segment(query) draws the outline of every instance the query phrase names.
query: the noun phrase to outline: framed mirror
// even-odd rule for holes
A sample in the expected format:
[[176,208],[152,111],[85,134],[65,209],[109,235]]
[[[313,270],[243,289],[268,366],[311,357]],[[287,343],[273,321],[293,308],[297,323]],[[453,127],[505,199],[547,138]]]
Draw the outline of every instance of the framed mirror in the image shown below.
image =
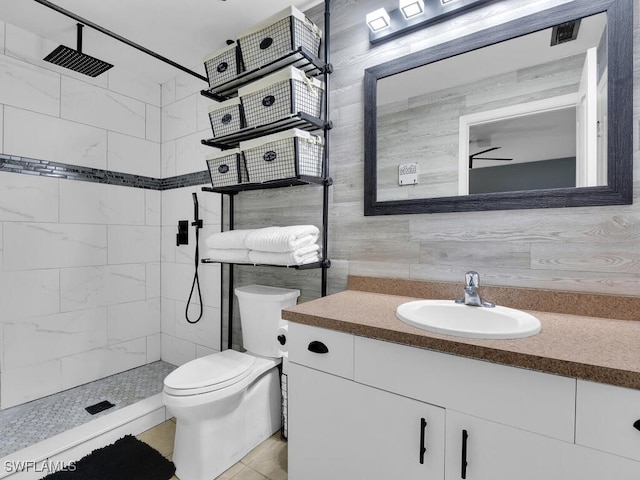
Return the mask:
[[633,0],[575,0],[569,3],[365,69],[365,183],[364,214],[375,215],[631,204],[632,195]]

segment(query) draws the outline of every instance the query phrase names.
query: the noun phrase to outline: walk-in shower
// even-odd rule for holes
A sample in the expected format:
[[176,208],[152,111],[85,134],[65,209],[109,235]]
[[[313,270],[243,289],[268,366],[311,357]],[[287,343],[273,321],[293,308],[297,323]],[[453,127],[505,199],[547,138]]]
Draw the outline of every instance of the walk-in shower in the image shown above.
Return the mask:
[[[0,458],[13,457],[20,456],[22,450],[37,447],[40,443],[45,443],[58,436],[65,435],[69,432],[88,425],[93,422],[98,422],[104,420],[113,415],[117,416],[122,410],[150,399],[160,394],[162,390],[164,378],[177,367],[163,361],[153,361],[160,357],[158,352],[162,341],[157,333],[160,324],[159,313],[153,310],[154,318],[158,322],[153,324],[154,328],[153,332],[154,334],[151,340],[142,338],[142,333],[133,340],[141,340],[143,347],[139,348],[136,346],[134,353],[143,355],[134,361],[121,362],[111,368],[95,368],[88,374],[78,375],[70,380],[66,378],[63,381],[59,379],[52,379],[45,387],[39,388],[34,388],[28,394],[22,395],[14,395],[6,402],[3,394],[3,406],[7,406],[0,411]],[[83,31],[84,27],[91,28],[122,42],[178,69],[191,75],[195,76],[200,80],[207,82],[207,78],[192,71],[158,54],[102,27],[85,18],[83,18],[48,1],[44,0],[33,0],[37,3],[54,10],[74,20],[74,24],[77,34],[77,44],[75,49],[65,45],[61,45],[54,49],[45,58],[45,55],[50,49],[41,53],[38,57],[37,67],[41,67],[39,60],[43,58],[48,62],[74,71],[91,77],[95,77],[104,73],[113,67],[112,63],[117,64],[114,60],[111,64],[103,59],[96,58],[86,54],[83,50]],[[59,304],[51,310],[57,315],[64,318],[63,320],[55,319],[60,321],[67,320],[68,313],[69,322],[76,321],[76,324],[66,330],[62,327],[58,328],[58,323],[54,326],[46,325],[44,320],[40,323],[41,319],[34,321],[34,329],[57,328],[55,333],[64,334],[70,334],[65,337],[73,337],[77,344],[82,344],[83,348],[88,345],[86,350],[88,351],[94,348],[106,346],[91,336],[88,340],[81,334],[87,333],[79,327],[77,331],[71,328],[82,322],[89,323],[95,321],[95,324],[91,323],[90,328],[97,329],[96,325],[99,324],[101,329],[101,334],[100,341],[102,341],[107,330],[107,320],[111,321],[112,317],[119,321],[118,316],[120,312],[117,308],[109,309],[107,314],[107,307],[111,307],[111,303],[101,298],[90,305],[91,302],[78,302],[84,308],[95,306],[95,310],[99,310],[99,318],[97,313],[95,318],[88,315],[84,317],[80,315],[76,319],[70,311],[76,312],[71,308],[65,308]],[[10,329],[14,336],[23,335],[19,338],[27,337],[27,333],[22,332],[28,330],[28,334],[32,334],[31,325],[26,325],[27,321],[22,321],[22,325],[17,321],[11,323],[5,320],[10,327],[0,326],[4,329],[1,333],[5,333]],[[88,381],[101,375],[105,375],[107,371],[112,372],[118,371],[124,368],[129,368],[133,365],[139,365],[145,362],[153,362],[142,366],[106,377],[47,396],[39,398],[35,398],[44,395],[50,392]],[[158,295],[150,295],[149,290],[142,292],[142,296],[132,295],[122,295],[120,303],[130,302],[133,303],[132,300],[144,300],[150,297],[154,300],[154,307],[161,302],[154,297],[159,296],[159,281],[154,283],[158,290]],[[41,366],[34,361],[34,367],[20,356],[20,361],[13,362],[17,365],[15,369],[19,373],[15,373],[12,385],[16,385],[22,381],[20,367],[21,369],[26,362],[29,369],[36,370]],[[93,170],[94,176],[93,181],[100,180],[99,183],[111,172],[104,170],[92,169],[89,167],[80,166],[74,172],[78,175],[78,171]],[[87,287],[88,295],[92,295],[98,290],[103,288],[107,290],[113,286],[107,282],[93,284],[87,281]],[[81,361],[76,362],[79,364],[87,358],[86,364],[93,366],[107,364],[103,357],[95,356],[89,357],[80,357]],[[120,276],[128,275],[134,269],[118,268],[119,264],[114,269],[115,273],[108,277],[110,283],[112,278],[115,278],[122,271],[126,272]],[[138,175],[134,176],[141,182],[144,188],[148,188],[148,182],[159,179]],[[4,108],[0,105],[0,134],[2,130],[3,118],[8,117],[8,107]],[[91,261],[91,265],[86,268],[87,272],[104,268],[103,263]],[[75,177],[72,176],[66,177],[55,173],[49,176],[56,176],[56,186],[60,182],[67,182],[67,178],[79,179],[79,176]],[[58,101],[61,95],[59,92],[65,89],[59,85],[51,95]],[[43,68],[45,78],[55,77],[50,68]],[[159,267],[157,263],[160,258],[156,258],[152,261],[145,261],[144,263],[153,263],[153,269],[157,268],[159,278]],[[34,160],[27,162],[32,165],[45,165],[45,160]],[[102,253],[107,251],[106,245],[96,243],[97,247]],[[41,346],[43,342],[34,342],[28,346],[34,348],[34,350]],[[12,104],[11,109],[11,113],[21,112],[22,110]],[[139,280],[140,276],[136,274],[137,270],[129,276],[134,280]],[[56,120],[63,122],[72,123],[62,118],[58,111]],[[57,348],[56,352],[61,351],[66,347],[65,340],[61,340],[62,347]],[[107,340],[110,342],[114,339],[113,332],[108,332]],[[120,223],[128,224],[126,220],[121,221],[119,217],[114,223],[119,226]],[[63,288],[59,288],[55,292],[58,297],[57,299],[60,304],[60,292]],[[58,374],[63,369],[58,362],[55,366]],[[69,80],[69,76],[62,75],[62,83]],[[0,471],[0,478],[3,478],[7,472],[5,467],[5,471]],[[77,256],[75,250],[68,255],[74,257],[74,262]],[[34,177],[41,178],[42,172],[35,172]],[[19,458],[25,461],[30,461],[35,459],[29,457]],[[47,167],[57,168],[50,165],[56,162],[50,162],[46,161]],[[107,346],[115,351],[119,346],[114,347],[111,343]],[[4,30],[4,22],[0,22],[3,28],[3,38],[7,36]],[[51,372],[48,370],[38,377],[44,377]],[[5,345],[9,345],[8,337],[4,335]],[[118,134],[112,135],[110,130],[109,135],[109,141]],[[16,227],[22,227],[21,222],[15,221]],[[4,128],[6,133],[8,122],[4,120]],[[70,354],[66,349],[60,356],[66,355]],[[149,347],[145,342],[152,341],[152,347]],[[88,335],[98,336],[92,330]],[[61,337],[53,335],[54,341],[56,341]],[[85,438],[79,438],[78,443],[84,442]],[[153,351],[153,355],[145,356],[149,351]],[[105,427],[100,427],[102,430],[95,432],[101,434]],[[56,274],[57,282],[62,283],[59,277]],[[16,36],[21,35],[16,27]],[[128,355],[132,352],[126,351],[123,356]],[[94,85],[89,80],[86,85]],[[73,145],[69,148],[74,148],[75,143],[69,142]],[[52,360],[47,366],[54,365]],[[3,393],[10,391],[9,386]],[[79,125],[83,123],[79,121],[74,123]],[[27,173],[26,169],[18,173]],[[149,277],[149,271],[143,272]],[[129,132],[121,132],[124,136]],[[112,261],[113,265],[117,264],[117,261]],[[54,265],[59,265],[68,266],[62,263]],[[26,63],[31,62],[31,56]],[[2,171],[17,171],[5,169]],[[12,351],[18,351],[15,346]],[[5,259],[6,257],[6,242],[5,245]],[[41,314],[40,309],[35,313]],[[29,73],[32,73],[32,69],[28,69]],[[158,119],[160,118],[160,113],[157,113]],[[0,223],[0,230],[4,226]],[[84,264],[77,268],[84,268]],[[58,80],[60,83],[60,75],[58,75]],[[107,128],[104,128],[105,134],[105,138]],[[195,220],[197,220],[197,207]],[[119,231],[117,227],[112,230]],[[200,298],[200,306],[202,306],[202,301]],[[67,164],[68,170],[72,170]],[[123,329],[129,329],[128,325]],[[134,336],[135,330],[130,336]],[[48,377],[54,377],[53,373]],[[1,115],[4,111],[5,117]],[[133,185],[127,184],[124,186],[131,186]],[[22,382],[26,385],[28,381]],[[165,411],[163,405],[161,410]],[[64,130],[63,135],[68,131]],[[94,227],[87,227],[88,230]],[[48,311],[41,311],[48,314]],[[28,115],[32,115],[30,110]],[[64,190],[61,186],[59,190]],[[88,332],[89,327],[85,327]],[[7,352],[2,352],[4,356]],[[56,357],[57,362],[60,357]],[[4,363],[2,367],[7,367]],[[55,367],[51,367],[52,372]],[[37,70],[34,66],[33,71]],[[32,101],[35,105],[36,100]],[[3,137],[6,141],[7,136]],[[71,269],[64,272],[68,273]],[[122,289],[126,288],[127,283]],[[52,286],[51,291],[55,290]],[[64,328],[68,327],[65,323]],[[25,80],[24,83],[30,83]],[[48,90],[44,93],[50,93]],[[132,186],[138,187],[138,184]],[[93,243],[91,248],[95,247]],[[78,353],[74,351],[71,354]],[[106,424],[103,421],[101,425]],[[7,231],[4,230],[5,236]],[[110,263],[107,268],[111,267]],[[153,272],[155,277],[155,269]],[[45,360],[49,360],[48,356]],[[34,317],[38,315],[33,314]],[[22,36],[16,38],[22,38]]]

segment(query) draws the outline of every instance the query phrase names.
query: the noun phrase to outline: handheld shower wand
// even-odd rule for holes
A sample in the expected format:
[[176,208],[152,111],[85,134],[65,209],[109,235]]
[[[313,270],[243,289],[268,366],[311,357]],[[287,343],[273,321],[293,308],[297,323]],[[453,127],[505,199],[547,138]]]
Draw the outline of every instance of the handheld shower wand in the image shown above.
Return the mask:
[[199,218],[199,205],[197,196],[196,192],[192,192],[192,196],[194,204],[194,221],[191,225],[196,227],[196,234],[198,231],[198,229],[203,228],[203,223],[202,219]]
[[[190,293],[185,310],[185,317],[188,323],[196,323],[203,317],[203,306],[202,297],[198,273],[199,263],[199,231],[203,226],[203,220],[199,218],[199,207],[197,195],[194,191],[192,195],[194,206],[194,221],[190,224],[195,227],[195,234],[196,242],[194,258],[195,258],[195,270],[194,277]],[[194,320],[189,319],[189,307],[194,291],[197,287],[200,309],[199,316]]]

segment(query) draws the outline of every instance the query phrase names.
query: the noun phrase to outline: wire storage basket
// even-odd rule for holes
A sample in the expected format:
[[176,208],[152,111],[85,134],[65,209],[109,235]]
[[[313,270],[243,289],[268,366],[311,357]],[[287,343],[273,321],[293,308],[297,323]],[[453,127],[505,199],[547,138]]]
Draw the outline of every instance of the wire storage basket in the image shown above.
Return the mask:
[[232,80],[238,76],[243,70],[239,52],[236,43],[209,55],[203,59],[210,89],[214,89],[220,85]]
[[245,116],[247,127],[266,125],[294,116],[299,112],[303,112],[314,117],[319,118],[321,114],[324,85],[322,81],[314,78],[308,78],[304,72],[294,67],[290,66],[239,89],[239,93]]
[[241,150],[238,148],[229,150],[221,151],[207,157],[207,164],[213,188],[235,185],[248,182],[248,177],[245,162]]
[[314,56],[319,54],[322,31],[299,10],[291,6],[257,25],[251,30],[239,36],[238,43],[242,60],[247,71],[260,68],[294,52],[300,47],[306,47]]
[[226,101],[214,105],[209,108],[209,118],[214,138],[235,133],[245,127],[243,108],[240,99],[236,97]]
[[324,144],[322,137],[294,128],[285,131],[240,143],[240,148],[243,152],[246,164],[249,183],[262,183],[304,176],[321,177],[322,171]]

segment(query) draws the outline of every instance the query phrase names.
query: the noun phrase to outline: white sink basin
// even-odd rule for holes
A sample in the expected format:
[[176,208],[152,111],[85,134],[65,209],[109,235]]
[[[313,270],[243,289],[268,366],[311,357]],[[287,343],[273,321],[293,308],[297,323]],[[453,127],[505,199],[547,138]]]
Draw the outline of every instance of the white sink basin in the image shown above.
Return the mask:
[[540,321],[535,317],[523,311],[500,306],[491,308],[470,306],[456,303],[451,300],[420,300],[404,303],[397,308],[396,314],[399,319],[408,324],[431,332],[470,338],[493,339],[512,339],[532,336],[540,332],[541,328]]

